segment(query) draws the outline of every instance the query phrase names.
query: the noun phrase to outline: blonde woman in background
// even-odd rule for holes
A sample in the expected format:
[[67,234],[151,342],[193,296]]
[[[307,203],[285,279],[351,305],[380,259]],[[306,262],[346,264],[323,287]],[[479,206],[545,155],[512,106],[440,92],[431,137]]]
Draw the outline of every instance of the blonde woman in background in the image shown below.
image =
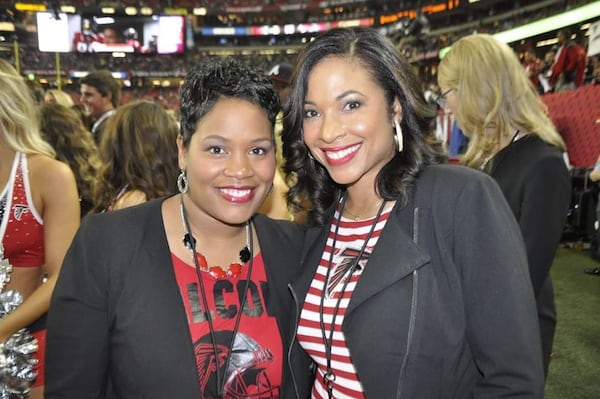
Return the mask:
[[565,144],[549,117],[546,108],[513,50],[507,45],[486,34],[478,34],[465,37],[456,42],[440,63],[438,71],[438,81],[442,94],[438,100],[439,105],[454,115],[459,126],[469,138],[469,144],[462,161],[468,166],[485,171],[499,184],[520,226],[526,245],[530,276],[536,298],[541,331],[544,366],[547,375],[556,323],[556,312],[550,270],[562,233],[569,205],[571,189],[570,177],[564,160]]
[[178,128],[175,121],[162,105],[153,102],[141,100],[128,103],[119,107],[114,115],[108,120],[99,146],[103,164],[100,173],[100,182],[96,189],[94,196],[95,212],[120,209],[145,202],[151,199],[174,193],[177,187],[176,182],[179,173],[176,140],[178,133]]
[[[6,290],[15,290],[23,295],[24,301],[18,308],[0,320],[0,342],[5,342],[12,334],[25,327],[38,339],[38,350],[35,355],[39,362],[36,368],[37,378],[30,393],[30,399],[43,398],[45,337],[46,333],[44,316],[48,309],[51,297],[65,253],[79,225],[80,211],[76,183],[72,172],[67,165],[54,159],[55,151],[40,135],[38,110],[30,91],[17,71],[6,61],[0,59],[0,241],[4,247],[4,255],[13,267]],[[47,282],[42,281],[47,274]]]
[[48,104],[51,103],[55,103],[60,104],[66,107],[72,107],[74,104],[72,97],[67,93],[61,90],[55,89],[50,89],[45,92],[44,103]]

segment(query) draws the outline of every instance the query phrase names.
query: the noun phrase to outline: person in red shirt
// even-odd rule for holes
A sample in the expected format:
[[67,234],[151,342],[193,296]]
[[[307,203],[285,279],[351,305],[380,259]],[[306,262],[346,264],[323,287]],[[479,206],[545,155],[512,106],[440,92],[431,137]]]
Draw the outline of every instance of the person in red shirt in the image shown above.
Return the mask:
[[562,91],[572,89],[579,87],[583,84],[587,59],[585,49],[571,40],[571,36],[569,30],[560,30],[557,35],[560,46],[554,63],[551,69],[550,83],[555,87],[555,91]]
[[525,51],[524,58],[524,63],[523,65],[527,74],[527,75],[535,88],[539,93],[543,92],[540,86],[540,81],[538,75],[540,74],[542,67],[542,62],[537,56],[533,48],[530,48]]

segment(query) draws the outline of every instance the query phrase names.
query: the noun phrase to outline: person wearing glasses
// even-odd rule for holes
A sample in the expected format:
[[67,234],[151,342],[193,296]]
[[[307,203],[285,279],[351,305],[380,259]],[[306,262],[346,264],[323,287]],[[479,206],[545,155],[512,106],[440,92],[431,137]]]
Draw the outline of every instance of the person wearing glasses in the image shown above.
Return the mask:
[[[448,141],[448,155],[450,159],[456,160],[460,162],[459,158],[466,150],[468,143],[468,138],[460,128],[456,121],[452,116],[451,121],[452,121],[450,135]],[[436,97],[435,101],[440,109],[445,110],[447,102],[446,95],[450,92],[446,91],[446,92],[440,94]]]
[[526,245],[530,277],[537,302],[545,372],[548,371],[556,322],[556,314],[550,269],[563,232],[571,197],[571,180],[564,158],[565,144],[549,117],[546,108],[512,49],[489,35],[478,34],[465,37],[453,44],[451,49],[442,60],[438,69],[438,82],[444,94],[440,100],[445,105],[445,109],[453,114],[458,124],[469,136],[469,145],[462,159],[463,163],[473,168],[484,171],[498,182],[519,224]]
[[298,55],[284,121],[283,135],[285,170],[295,176],[288,199],[308,215],[301,276],[289,286],[296,302],[297,340],[314,362],[316,373],[313,377],[295,368],[295,381],[311,378],[311,389],[299,397],[326,398],[543,398],[543,374],[534,298],[527,272],[525,251],[517,224],[497,184],[485,174],[460,165],[446,164],[443,150],[434,133],[437,110],[425,100],[422,88],[410,67],[389,40],[372,28],[337,28],[317,36]]

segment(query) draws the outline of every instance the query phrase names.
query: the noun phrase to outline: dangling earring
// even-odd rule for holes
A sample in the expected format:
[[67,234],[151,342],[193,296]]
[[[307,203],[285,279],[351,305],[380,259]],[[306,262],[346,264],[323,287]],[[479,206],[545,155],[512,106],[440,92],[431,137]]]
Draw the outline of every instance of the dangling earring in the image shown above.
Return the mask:
[[398,152],[402,152],[403,148],[403,137],[401,128],[399,123],[397,120],[393,120],[394,128],[395,128],[394,141],[395,141],[398,148]]
[[183,194],[187,193],[189,189],[189,182],[187,178],[185,170],[181,170],[179,175],[177,179],[177,187],[180,193]]

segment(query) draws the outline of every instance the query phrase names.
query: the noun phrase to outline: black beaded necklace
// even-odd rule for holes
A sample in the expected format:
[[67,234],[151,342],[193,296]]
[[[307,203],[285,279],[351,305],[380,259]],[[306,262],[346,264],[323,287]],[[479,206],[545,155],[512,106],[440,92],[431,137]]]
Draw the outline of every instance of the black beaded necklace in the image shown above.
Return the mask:
[[319,309],[320,327],[325,350],[326,364],[327,371],[323,376],[323,381],[327,389],[329,399],[333,399],[333,385],[336,379],[336,376],[331,367],[332,355],[333,337],[335,326],[335,321],[339,312],[340,304],[352,275],[362,257],[379,221],[387,201],[382,202],[375,217],[370,230],[356,258],[344,268],[342,276],[347,276],[342,286],[334,308],[330,329],[326,331],[324,319],[324,304],[327,287],[331,274],[333,259],[339,231],[340,222],[347,199],[347,195],[345,195],[340,204],[330,252],[328,262],[326,275],[320,299]]
[[183,194],[181,194],[180,201],[180,207],[184,230],[184,234],[183,243],[191,252],[200,288],[202,302],[206,313],[213,350],[214,358],[217,363],[215,365],[215,370],[217,390],[217,398],[222,398],[226,380],[226,373],[229,367],[232,355],[232,351],[246,303],[253,267],[253,233],[250,219],[247,223],[248,239],[248,245],[240,251],[240,261],[243,258],[249,261],[247,276],[242,297],[240,301],[240,308],[237,316],[235,322],[232,336],[229,345],[225,363],[221,374],[218,362],[220,357],[215,334],[215,330],[211,314],[209,310],[204,281],[202,277],[202,270],[197,257],[196,244],[196,240],[191,234],[191,228],[184,203],[183,198]]

